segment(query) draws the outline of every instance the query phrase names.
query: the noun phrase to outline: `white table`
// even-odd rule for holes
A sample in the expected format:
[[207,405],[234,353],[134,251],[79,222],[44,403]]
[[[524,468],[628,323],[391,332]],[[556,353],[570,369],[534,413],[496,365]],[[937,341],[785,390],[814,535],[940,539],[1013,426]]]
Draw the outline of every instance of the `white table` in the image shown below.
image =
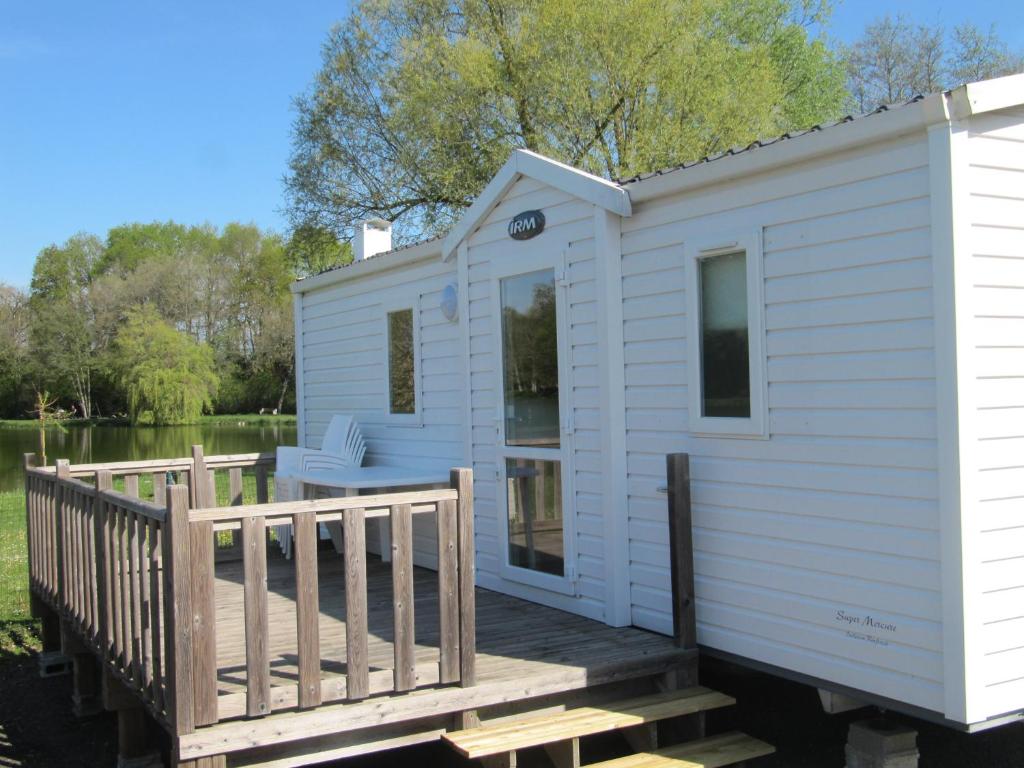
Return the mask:
[[[298,494],[300,498],[312,497],[311,491],[317,487],[340,489],[345,496],[357,495],[362,490],[377,489],[381,492],[414,486],[428,486],[447,485],[450,481],[450,472],[411,467],[379,465],[326,470],[316,470],[298,473],[291,476],[298,484]],[[378,524],[381,557],[386,561],[390,559],[390,533],[387,526]],[[327,523],[325,526],[337,551],[344,551],[340,523]],[[283,543],[282,550],[287,558],[291,557],[291,526],[279,526],[278,535]]]
[[339,469],[310,471],[296,474],[294,478],[303,486],[313,486],[335,488],[356,492],[367,489],[386,489],[425,485],[437,485],[448,484],[450,480],[450,472],[417,468],[380,465]]

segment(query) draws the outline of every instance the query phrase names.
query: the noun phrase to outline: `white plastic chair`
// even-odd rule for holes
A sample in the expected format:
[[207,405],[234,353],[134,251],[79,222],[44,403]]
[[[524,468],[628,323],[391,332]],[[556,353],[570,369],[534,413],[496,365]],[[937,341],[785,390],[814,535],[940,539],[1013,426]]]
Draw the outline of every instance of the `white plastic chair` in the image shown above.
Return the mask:
[[[299,447],[279,446],[276,453],[275,486],[275,501],[290,501],[299,500],[299,482],[296,476],[305,472],[338,469],[362,465],[366,447],[357,422],[350,416],[338,414],[332,418],[326,430],[319,450]],[[292,551],[292,534],[291,525],[274,526],[283,554],[290,559]]]

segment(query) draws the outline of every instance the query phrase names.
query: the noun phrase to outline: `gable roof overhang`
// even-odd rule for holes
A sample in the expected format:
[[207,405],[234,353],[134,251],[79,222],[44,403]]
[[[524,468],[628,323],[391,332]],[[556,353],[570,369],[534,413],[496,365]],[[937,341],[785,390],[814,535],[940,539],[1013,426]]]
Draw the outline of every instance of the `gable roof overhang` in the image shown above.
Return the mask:
[[462,217],[444,239],[441,250],[442,258],[447,261],[456,251],[459,245],[481,224],[516,181],[522,177],[529,177],[622,216],[630,216],[632,211],[629,193],[618,184],[525,149],[516,149]]

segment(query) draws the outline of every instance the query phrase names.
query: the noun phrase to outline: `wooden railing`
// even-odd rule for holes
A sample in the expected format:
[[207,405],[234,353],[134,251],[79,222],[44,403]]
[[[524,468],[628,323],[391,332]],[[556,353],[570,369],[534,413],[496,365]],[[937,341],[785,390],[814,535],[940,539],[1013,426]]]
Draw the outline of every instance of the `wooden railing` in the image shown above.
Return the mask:
[[[453,470],[449,488],[374,496],[361,496],[266,504],[273,455],[203,457],[198,446],[188,459],[71,466],[62,460],[54,467],[34,467],[34,456],[26,455],[25,472],[31,589],[103,662],[106,668],[137,694],[155,717],[178,735],[233,717],[262,717],[278,709],[305,708],[430,685],[475,682],[475,617],[472,480],[470,470]],[[297,681],[292,685],[271,685],[266,544],[270,525],[293,525],[296,639]],[[217,548],[227,532],[238,542],[242,556],[246,674],[243,692],[218,692],[216,579]],[[320,658],[317,549],[319,523],[340,523],[344,528],[346,674],[323,677]],[[394,669],[370,670],[365,521],[376,517],[390,524],[394,627]],[[439,662],[416,664],[412,527],[413,515],[436,512],[438,560]],[[256,504],[242,504],[242,469],[256,471]],[[229,505],[217,507],[214,471],[229,472]],[[138,499],[140,476],[152,474],[155,501]],[[187,484],[163,483],[170,471]],[[124,491],[114,490],[115,477],[123,477]]]

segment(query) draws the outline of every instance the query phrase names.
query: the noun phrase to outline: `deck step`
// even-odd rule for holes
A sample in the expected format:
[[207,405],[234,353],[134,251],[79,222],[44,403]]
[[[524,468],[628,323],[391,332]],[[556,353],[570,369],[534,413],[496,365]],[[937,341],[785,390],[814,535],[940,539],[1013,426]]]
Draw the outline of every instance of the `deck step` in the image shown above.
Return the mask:
[[587,766],[587,768],[718,768],[772,754],[776,751],[773,746],[740,732],[732,732],[661,749],[656,751],[639,753]]
[[595,706],[573,708],[560,713],[530,716],[496,724],[446,734],[442,737],[461,754],[472,759],[506,753],[522,749],[638,725],[733,705],[735,701],[732,697],[707,688],[696,686],[680,690],[656,694]]

